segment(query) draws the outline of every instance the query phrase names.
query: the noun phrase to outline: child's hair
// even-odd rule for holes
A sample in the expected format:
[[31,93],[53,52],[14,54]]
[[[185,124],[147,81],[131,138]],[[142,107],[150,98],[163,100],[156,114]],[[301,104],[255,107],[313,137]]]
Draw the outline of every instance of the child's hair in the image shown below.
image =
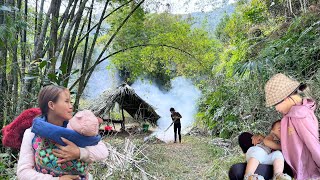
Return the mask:
[[299,92],[302,92],[307,89],[308,86],[305,84],[301,83],[299,87],[292,93],[289,95],[289,96],[297,94],[299,94]]
[[273,129],[276,123],[281,122],[281,119],[278,120],[272,123],[271,127],[271,131]]
[[60,86],[53,85],[49,85],[44,87],[43,87],[39,93],[38,98],[38,104],[41,110],[41,112],[43,116],[47,116],[48,112],[48,101],[57,102],[58,98],[60,93],[66,90],[67,90],[67,88]]
[[[295,104],[297,102],[292,98],[290,97],[293,95],[300,95],[304,96],[307,94],[301,94],[306,92],[303,92],[307,89],[307,85],[306,84],[302,84],[302,82],[299,87],[293,92],[288,96]],[[310,97],[308,97],[312,99],[314,98]]]
[[303,91],[308,87],[307,84],[303,84],[303,82],[299,87],[298,89],[301,91]]
[[174,111],[176,110],[172,107],[171,106],[170,111]]

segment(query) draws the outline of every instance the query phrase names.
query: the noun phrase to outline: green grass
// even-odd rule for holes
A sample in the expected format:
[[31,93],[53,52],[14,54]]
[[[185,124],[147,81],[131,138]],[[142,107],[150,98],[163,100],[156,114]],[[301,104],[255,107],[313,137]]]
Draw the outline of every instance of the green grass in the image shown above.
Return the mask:
[[226,149],[209,144],[211,137],[204,137],[184,136],[182,144],[151,144],[146,150],[150,161],[145,165],[145,170],[159,179],[170,179],[174,180],[179,179],[219,179],[223,180],[228,179],[228,170],[231,165],[238,162],[243,162],[243,157],[236,148],[231,151],[230,149]]
[[[210,144],[211,137],[191,136],[183,136],[183,142],[180,144],[169,143],[169,144],[162,143],[154,144],[145,144],[142,137],[131,137],[132,142],[135,144],[148,159],[148,160],[139,164],[146,172],[157,179],[163,180],[194,179],[196,180],[201,179],[224,180],[228,179],[228,171],[231,165],[236,163],[243,162],[244,158],[240,151],[238,146],[230,149],[219,147]],[[125,169],[120,169],[113,171],[113,174],[106,179],[117,180],[119,179],[126,180],[144,179],[144,175],[134,166],[131,164]],[[104,163],[97,162],[92,164],[90,172],[94,177],[94,179],[103,179],[109,172],[108,166]],[[0,171],[1,179],[9,179],[15,177],[15,168],[5,168],[6,157],[0,159]],[[103,140],[106,142],[117,148],[117,151],[122,152],[125,138],[118,136]],[[138,154],[134,159],[139,160],[143,158],[142,154]],[[149,176],[148,179],[152,179]]]

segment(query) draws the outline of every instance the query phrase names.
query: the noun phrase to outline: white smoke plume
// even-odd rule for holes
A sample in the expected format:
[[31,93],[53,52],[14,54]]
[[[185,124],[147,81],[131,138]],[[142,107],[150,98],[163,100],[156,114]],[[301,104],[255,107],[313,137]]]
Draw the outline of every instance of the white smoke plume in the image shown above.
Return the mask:
[[[115,89],[120,83],[120,78],[118,72],[115,67],[110,66],[110,62],[109,60],[105,60],[96,67],[90,78],[86,87],[85,88],[84,94],[85,98],[94,99],[101,95],[105,90],[110,89]],[[109,67],[109,69],[106,68]]]
[[173,141],[174,138],[173,125],[168,131],[164,132],[171,123],[171,114],[169,110],[172,106],[178,112],[182,115],[181,122],[182,129],[182,133],[186,133],[186,129],[192,125],[195,119],[195,115],[197,111],[197,102],[201,96],[201,91],[194,86],[190,80],[183,77],[177,77],[171,80],[171,87],[173,88],[166,92],[161,91],[155,84],[152,84],[148,81],[136,81],[132,86],[137,94],[148,103],[152,105],[156,110],[156,111],[161,117],[157,123],[158,127],[158,131],[154,133],[158,138],[166,142]]

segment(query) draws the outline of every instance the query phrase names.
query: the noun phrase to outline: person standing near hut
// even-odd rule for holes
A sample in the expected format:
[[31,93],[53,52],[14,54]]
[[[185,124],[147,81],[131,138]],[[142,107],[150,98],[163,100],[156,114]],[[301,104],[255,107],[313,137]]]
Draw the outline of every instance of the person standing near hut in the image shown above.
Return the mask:
[[172,106],[170,109],[172,121],[174,122],[172,122],[174,125],[174,143],[178,142],[176,141],[177,139],[177,132],[178,130],[179,140],[180,144],[181,142],[181,124],[180,120],[182,117],[180,113],[175,111],[175,110]]

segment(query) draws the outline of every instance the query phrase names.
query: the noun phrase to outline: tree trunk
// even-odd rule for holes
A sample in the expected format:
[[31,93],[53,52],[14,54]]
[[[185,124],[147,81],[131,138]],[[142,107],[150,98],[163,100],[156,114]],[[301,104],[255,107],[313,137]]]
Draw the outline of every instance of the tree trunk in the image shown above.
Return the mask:
[[[103,11],[98,24],[97,27],[94,37],[93,42],[92,40],[91,46],[88,57],[87,58],[87,62],[86,60],[84,68],[82,72],[82,73],[86,71],[89,67],[92,57],[96,43],[100,30],[102,23],[104,19],[103,18],[106,12],[107,7],[109,3],[109,0],[107,0],[104,7]],[[84,77],[80,79],[80,80],[76,97],[75,103],[76,107],[79,102],[80,98],[82,95],[84,91],[85,87],[85,84],[83,87],[83,85],[85,81],[85,75]],[[90,28],[88,25],[88,30],[89,32]],[[87,44],[87,39],[86,42]],[[85,55],[84,57],[86,57]],[[84,61],[83,62],[84,64]]]
[[[67,78],[69,75],[70,74],[68,70],[70,68],[71,70],[73,63],[73,59],[71,59],[71,53],[70,48],[71,50],[74,45],[74,42],[77,36],[79,27],[81,22],[81,18],[79,18],[75,25],[75,27],[71,36],[71,40],[70,41],[66,41],[66,43],[64,47],[63,54],[62,56],[60,69],[63,74],[62,78],[62,85],[66,87],[67,87],[69,78]],[[75,7],[77,6],[74,6],[69,16],[68,15],[68,19],[73,19],[75,11]],[[62,38],[62,36],[59,37],[59,42],[61,42]],[[73,3],[77,4],[78,0],[77,0]],[[83,1],[80,1],[80,5],[82,2]],[[67,37],[68,40],[70,37]],[[87,19],[86,17],[85,19]]]
[[36,43],[38,39],[38,36],[40,36],[41,29],[43,21],[43,17],[44,1],[46,0],[41,0],[40,6],[40,10],[38,14],[38,0],[36,0],[36,10],[35,25],[35,35],[34,42]]
[[122,113],[122,117],[121,130],[125,131],[125,116],[124,115],[123,102],[121,106]]
[[70,86],[70,90],[72,90],[75,86],[75,85],[79,83],[79,82],[82,77],[82,76],[86,76],[86,80],[84,86],[85,87],[89,80],[95,68],[101,61],[103,55],[115,37],[120,30],[132,15],[142,4],[145,0],[143,0],[139,2],[126,17],[121,23],[119,26],[112,35],[106,44],[101,52],[100,52],[99,56],[93,65],[89,68],[88,67],[88,71],[84,72],[84,74],[81,74],[79,78]]
[[[67,73],[65,74],[64,81],[66,88],[68,85],[72,69],[72,66],[74,61],[78,46],[74,44],[76,43],[74,42],[78,42],[83,32],[89,15],[90,15],[90,11],[88,11],[86,17],[85,15],[85,19],[82,24],[80,31],[77,33],[76,31],[73,32],[72,39],[70,43],[69,49],[68,50],[68,54],[66,59],[68,59]],[[80,25],[80,22],[76,25],[77,29],[78,29]],[[78,37],[77,35],[78,34]]]
[[51,67],[49,71],[49,73],[55,74],[55,68],[57,59],[58,58],[54,55],[58,45],[58,25],[59,13],[61,4],[61,0],[55,0],[51,2],[54,2],[51,13],[52,13],[51,24],[50,40],[48,54],[49,60],[51,60],[51,64],[50,62]]
[[[86,71],[86,67],[87,61],[91,62],[89,61],[91,60],[87,59],[87,53],[89,40],[89,36],[87,36],[85,43],[83,57],[82,59],[81,70],[80,74],[82,74]],[[74,107],[75,111],[77,111],[79,104],[79,100],[82,92],[81,92],[84,81],[84,78],[81,78],[79,84],[78,89],[75,100]],[[88,32],[90,29],[92,17],[92,13],[93,9],[94,0],[92,0],[91,6],[90,8],[89,21],[87,27]]]
[[[35,36],[34,49],[31,57],[31,61],[36,61],[40,58],[43,57],[43,49],[45,38],[47,31],[50,19],[51,10],[54,5],[53,1],[52,1],[46,14],[46,16],[44,24],[42,24],[41,32],[39,35],[35,34]],[[28,78],[27,80],[26,78],[23,86],[23,90],[21,98],[22,102],[24,102],[22,108],[26,109],[30,108],[32,99],[31,94],[35,94],[35,92],[32,92],[32,88],[34,87],[36,79],[34,79]],[[28,74],[38,74],[37,70],[37,66],[35,64],[31,64],[28,71]],[[38,20],[40,24],[42,21],[40,17],[42,17],[42,13],[40,8],[39,18],[38,16]],[[43,4],[44,0],[42,0],[41,9],[42,7],[43,9]]]
[[[20,42],[21,56],[20,80],[20,92],[24,91],[22,90],[23,86],[25,77],[26,69],[26,56],[27,50],[26,46],[27,40],[27,28],[24,28],[21,32],[20,34],[21,36]],[[24,20],[27,24],[28,5],[28,0],[25,0],[24,3]],[[18,101],[17,107],[17,111],[18,113],[22,111],[23,102],[21,96]],[[18,4],[18,6],[20,6],[19,10],[21,11],[20,8],[21,8],[21,4]],[[21,3],[21,2],[22,1],[18,2]]]
[[[107,42],[99,56],[95,62],[96,63],[92,66],[96,67],[103,55],[113,40],[120,30],[125,24],[128,20],[139,7],[143,4],[145,0],[143,0],[139,2],[131,11],[121,23],[114,33],[110,38],[108,42]],[[86,80],[84,86],[84,88],[87,84],[94,70],[94,68],[92,68],[86,78]]]
[[[0,46],[0,124],[1,128],[4,124],[5,126],[5,119],[6,119],[5,115],[6,113],[5,108],[5,104],[7,84],[6,74],[7,56],[7,51],[5,46],[7,42],[3,42],[4,46]],[[4,11],[0,11],[0,25],[4,25],[5,24]],[[4,5],[4,0],[0,0],[0,6]]]
[[37,35],[36,37],[36,35],[38,31],[37,32],[38,27],[37,29],[38,25],[38,15],[37,17],[38,13],[38,0],[36,0],[35,3],[35,13],[36,15],[34,19],[34,34],[35,32],[34,39],[34,43],[36,40]]
[[[78,0],[69,0],[69,2],[65,11],[60,19],[59,24],[60,30],[59,39],[58,37],[58,42],[61,42],[61,40],[64,34],[65,27],[67,27],[67,23],[68,23],[70,19],[73,19],[76,8],[76,7]],[[69,12],[71,7],[73,3],[74,1],[74,5],[70,13],[69,15]]]
[[[82,41],[96,28],[96,25],[97,27],[99,23],[98,23],[94,25],[90,30],[86,32],[86,34],[80,37],[76,42],[76,44],[73,50],[74,51],[75,51]],[[118,10],[122,8],[126,5],[135,0],[131,0],[121,5],[113,10],[105,16],[103,17],[103,21],[104,20],[108,17],[114,13]]]
[[[27,31],[26,33],[27,28],[24,28],[21,32],[20,49],[21,47],[21,83],[25,76],[26,59],[26,49],[27,35]],[[25,0],[24,5],[24,21],[27,23],[28,4],[28,0]],[[20,0],[18,6],[20,6],[19,10],[21,11],[21,0]]]
[[68,41],[67,37],[69,37],[72,29],[74,26],[79,20],[80,17],[80,21],[82,16],[82,15],[85,8],[85,6],[88,1],[89,0],[84,0],[80,5],[78,10],[75,16],[69,24],[68,28],[67,29],[64,34],[64,35],[61,39],[61,41],[60,41],[56,51],[55,54],[56,59],[60,54],[62,50],[64,45],[65,45],[66,41]]
[[[11,74],[13,82],[12,83],[12,89],[8,90],[12,93],[11,94],[12,99],[11,104],[11,111],[9,117],[11,119],[13,119],[17,112],[18,96],[18,86],[19,70],[20,70],[18,62],[18,45],[17,43],[13,46],[12,63],[12,67]],[[19,31],[16,31],[15,37],[15,41],[18,42],[19,42]],[[14,12],[11,14],[15,23],[16,20],[16,13]],[[15,4],[14,0],[10,0],[12,1],[10,2],[13,7],[15,6]],[[21,5],[21,0],[20,2],[20,7]]]

